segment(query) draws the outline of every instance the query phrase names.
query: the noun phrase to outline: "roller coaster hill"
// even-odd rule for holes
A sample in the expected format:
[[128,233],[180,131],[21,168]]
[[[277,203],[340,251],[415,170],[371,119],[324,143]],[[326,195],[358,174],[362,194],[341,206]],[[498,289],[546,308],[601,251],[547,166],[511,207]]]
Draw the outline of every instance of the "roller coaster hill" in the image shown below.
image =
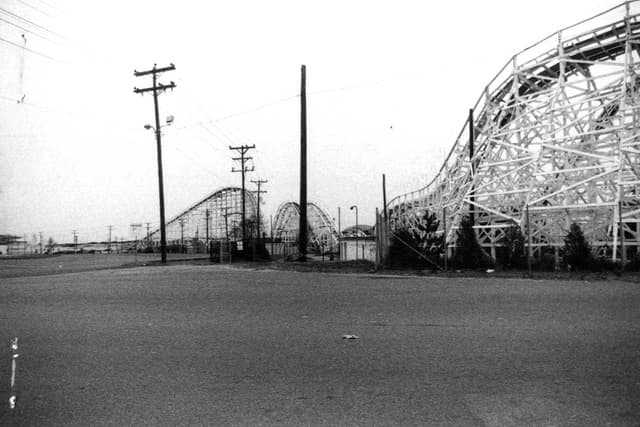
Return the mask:
[[[243,239],[242,220],[242,189],[237,187],[225,187],[213,192],[171,219],[166,224],[168,249],[173,252],[203,253],[211,241],[217,254],[221,248],[226,258],[228,252],[238,252],[243,241],[250,245],[259,234],[262,243],[267,243],[266,249],[274,256],[296,256],[298,248],[299,205],[294,202],[281,203],[276,213],[271,231],[265,227],[262,215],[258,223],[257,198],[253,192],[245,191],[246,235]],[[332,254],[338,251],[338,231],[333,221],[326,212],[315,203],[311,202],[307,205],[309,246],[310,253],[327,253]],[[141,243],[146,250],[158,251],[160,243],[159,230],[154,230]],[[270,235],[264,235],[268,230]]]
[[495,258],[502,245],[506,229],[516,223],[530,239],[533,256],[538,257],[549,251],[558,252],[572,223],[579,224],[595,252],[615,260],[621,256],[621,246],[628,257],[637,252],[640,241],[640,132],[640,1],[629,1],[555,33],[513,56],[484,88],[437,175],[424,187],[392,199],[386,206],[391,230],[401,227],[414,227],[426,210],[435,213],[440,221],[440,233],[445,233],[450,252],[456,246],[456,232],[463,217],[468,215],[473,219],[477,238],[482,247]]
[[[243,241],[242,230],[242,189],[237,187],[224,187],[213,192],[174,217],[166,223],[167,246],[170,252],[205,252],[208,242],[232,242],[232,246],[222,245],[226,252],[230,246],[232,251],[239,247],[238,242]],[[246,233],[245,240],[254,238],[259,229],[261,234],[265,230],[262,219],[258,229],[257,210],[257,200],[254,193],[245,190],[244,198],[246,222]],[[160,233],[158,229],[149,234],[141,243],[149,250],[159,251],[160,241]]]

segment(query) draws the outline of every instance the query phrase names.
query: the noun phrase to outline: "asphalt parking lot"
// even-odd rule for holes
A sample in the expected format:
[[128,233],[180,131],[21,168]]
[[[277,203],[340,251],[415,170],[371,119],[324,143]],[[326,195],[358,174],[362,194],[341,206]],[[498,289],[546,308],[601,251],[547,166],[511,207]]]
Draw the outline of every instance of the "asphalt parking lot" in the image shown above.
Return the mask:
[[[10,338],[19,337],[16,382],[17,405],[12,411],[4,402],[0,408],[0,425],[363,425],[518,426],[522,425],[635,426],[640,424],[640,286],[634,283],[475,278],[399,277],[238,269],[222,266],[172,265],[0,278],[0,388],[9,402]],[[342,339],[345,334],[358,335],[358,339]]]

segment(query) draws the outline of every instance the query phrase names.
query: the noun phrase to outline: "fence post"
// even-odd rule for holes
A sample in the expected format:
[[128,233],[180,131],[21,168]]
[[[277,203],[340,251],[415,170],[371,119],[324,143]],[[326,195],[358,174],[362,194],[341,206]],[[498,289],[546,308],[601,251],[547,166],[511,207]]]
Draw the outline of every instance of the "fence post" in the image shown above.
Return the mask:
[[621,273],[624,272],[624,268],[626,261],[626,253],[624,244],[625,242],[624,228],[622,216],[622,201],[620,199],[618,209],[618,217],[620,237],[620,250],[621,270],[620,268]]
[[527,254],[528,274],[530,278],[532,275],[532,241],[530,221],[529,205],[527,203],[526,208],[526,214],[527,236],[528,247]]
[[375,230],[376,230],[375,237],[376,251],[375,264],[375,268],[376,272],[379,269],[381,256],[380,257],[381,245],[381,241],[380,237],[381,231],[381,223],[378,208],[376,208],[376,213],[375,217],[376,221],[376,225]]
[[443,235],[444,257],[444,269],[446,273],[448,270],[448,253],[447,232],[446,210],[446,207],[443,207]]

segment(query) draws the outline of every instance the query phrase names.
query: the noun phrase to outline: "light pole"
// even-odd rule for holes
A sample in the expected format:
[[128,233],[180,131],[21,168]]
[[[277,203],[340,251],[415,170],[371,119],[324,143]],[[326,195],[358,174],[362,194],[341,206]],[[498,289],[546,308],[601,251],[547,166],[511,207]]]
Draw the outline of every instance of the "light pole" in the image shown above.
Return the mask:
[[322,258],[322,262],[324,262],[325,248],[325,241],[328,241],[329,250],[332,254],[333,248],[331,239],[332,235],[331,229],[334,228],[330,225],[324,225],[319,227],[321,230],[324,229],[328,229],[328,236],[327,238],[327,233],[323,231],[320,235],[321,252]]
[[137,266],[137,262],[138,242],[137,229],[142,227],[142,223],[132,223],[130,225],[134,240],[134,261]]
[[[159,126],[157,102],[157,98],[153,98],[156,100],[155,106],[156,118],[156,128],[149,124],[144,125],[144,128],[148,130],[153,129],[156,136],[157,146],[158,178],[159,182],[160,224],[160,235],[161,257],[161,263],[166,264],[167,255],[166,234],[165,221],[164,198],[162,163],[161,144],[161,128],[165,126]],[[174,119],[173,115],[169,115],[166,120],[166,127],[172,124]]]
[[355,247],[355,260],[359,259],[358,258],[358,213],[358,209],[357,205],[350,206],[350,210],[355,210],[356,223],[355,226],[355,238],[356,236],[355,243],[356,241]]

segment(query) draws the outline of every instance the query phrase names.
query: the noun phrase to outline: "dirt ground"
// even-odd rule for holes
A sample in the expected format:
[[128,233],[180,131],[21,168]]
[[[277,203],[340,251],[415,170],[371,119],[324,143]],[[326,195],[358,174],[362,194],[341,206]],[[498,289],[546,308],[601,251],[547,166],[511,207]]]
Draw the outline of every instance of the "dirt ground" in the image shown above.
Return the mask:
[[[423,277],[243,269],[212,265],[173,265],[114,269],[102,264],[95,272],[70,264],[66,274],[43,264],[34,276],[14,268],[8,275],[5,262],[0,263],[0,393],[0,425],[381,425],[519,426],[523,425],[640,426],[640,286],[624,281],[542,280],[489,277]],[[9,410],[10,338],[19,337],[16,379],[17,408]],[[345,334],[358,335],[358,339],[342,339]]]

